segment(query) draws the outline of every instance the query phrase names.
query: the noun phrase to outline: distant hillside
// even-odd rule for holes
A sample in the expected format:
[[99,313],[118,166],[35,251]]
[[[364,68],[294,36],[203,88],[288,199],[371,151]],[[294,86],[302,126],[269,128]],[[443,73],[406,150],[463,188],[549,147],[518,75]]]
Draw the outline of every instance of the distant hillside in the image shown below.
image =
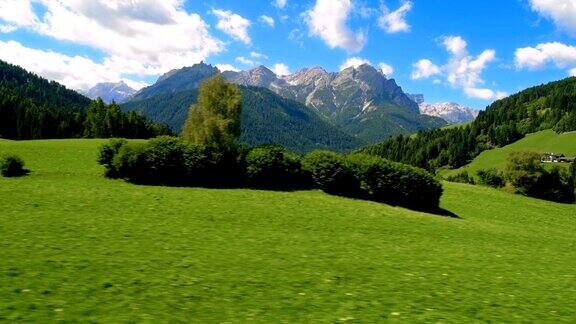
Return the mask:
[[476,120],[467,126],[423,132],[414,137],[399,136],[384,142],[364,148],[365,152],[430,169],[446,166],[454,168],[460,167],[468,163],[482,152],[486,150],[511,144],[529,134],[543,130],[552,129],[558,133],[568,132],[576,130],[576,77],[558,81],[528,89],[504,99],[495,102],[478,116]]
[[144,117],[135,113],[122,113],[117,105],[106,105],[100,100],[93,101],[55,82],[51,82],[25,70],[19,67],[0,61],[0,138],[21,139],[67,138],[84,137],[123,137],[132,138],[139,137],[146,138],[160,134],[170,133],[167,127],[152,123]]
[[0,138],[23,139],[57,137],[76,137],[81,134],[82,122],[80,115],[90,105],[90,100],[74,91],[70,90],[56,82],[46,80],[17,66],[9,64],[0,60]]
[[505,168],[509,154],[513,152],[526,151],[541,153],[549,153],[563,154],[570,157],[576,156],[576,132],[570,132],[559,134],[551,130],[546,130],[528,135],[522,139],[506,146],[485,151],[475,158],[471,163],[466,165],[461,168],[444,172],[445,175],[455,174],[465,170],[474,175],[478,170],[494,168],[502,170]]
[[[339,151],[346,151],[364,145],[362,141],[341,131],[319,117],[302,104],[283,98],[264,88],[250,87],[240,87],[244,103],[242,115],[242,130],[241,141],[247,144],[253,145],[273,143],[282,145],[299,152],[304,152],[316,149],[331,149]],[[122,105],[123,110],[138,110],[155,121],[165,123],[172,127],[176,132],[180,132],[185,121],[190,106],[197,101],[197,89],[172,93],[164,93],[145,99],[129,102]]]

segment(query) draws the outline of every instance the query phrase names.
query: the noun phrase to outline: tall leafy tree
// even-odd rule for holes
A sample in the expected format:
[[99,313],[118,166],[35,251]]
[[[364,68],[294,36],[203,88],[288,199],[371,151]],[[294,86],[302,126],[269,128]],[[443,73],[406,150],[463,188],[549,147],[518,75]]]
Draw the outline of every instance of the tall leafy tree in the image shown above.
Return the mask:
[[200,88],[197,103],[191,106],[189,112],[187,120],[184,127],[183,134],[184,139],[191,141],[203,146],[221,149],[227,149],[236,146],[241,133],[241,121],[242,99],[239,89],[234,85],[227,82],[222,75],[217,75],[203,82]]

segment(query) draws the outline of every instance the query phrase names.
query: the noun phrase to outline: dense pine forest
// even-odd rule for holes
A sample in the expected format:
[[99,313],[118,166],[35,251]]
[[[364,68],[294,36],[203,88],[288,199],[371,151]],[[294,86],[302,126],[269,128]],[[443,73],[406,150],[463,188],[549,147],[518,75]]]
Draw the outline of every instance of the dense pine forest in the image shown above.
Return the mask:
[[19,139],[68,138],[88,137],[96,138],[111,137],[146,138],[171,132],[168,127],[155,124],[135,112],[123,113],[117,104],[105,105],[100,99],[92,102],[87,98],[55,82],[44,79],[19,67],[0,61],[0,138]]
[[416,136],[396,136],[382,143],[363,148],[363,151],[369,153],[432,170],[446,166],[454,168],[463,166],[485,150],[510,144],[522,138],[527,134],[547,129],[553,129],[559,133],[576,130],[576,76],[559,81],[531,88],[501,100],[495,102],[479,115],[475,121],[468,125],[460,127],[419,132]]

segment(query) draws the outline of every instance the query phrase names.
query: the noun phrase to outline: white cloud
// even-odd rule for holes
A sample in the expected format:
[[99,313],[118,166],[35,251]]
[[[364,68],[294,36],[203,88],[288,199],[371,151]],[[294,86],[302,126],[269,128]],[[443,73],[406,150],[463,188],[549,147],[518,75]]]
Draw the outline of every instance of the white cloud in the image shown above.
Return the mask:
[[311,35],[320,37],[330,48],[340,47],[350,52],[357,52],[361,50],[366,42],[366,37],[364,33],[351,31],[347,24],[348,17],[352,8],[351,0],[316,0],[314,7],[305,13],[306,19],[309,29]]
[[218,69],[218,70],[222,72],[227,71],[239,72],[241,70],[229,64],[216,64],[216,66]]
[[485,88],[478,87],[485,82],[481,76],[488,64],[494,61],[496,57],[496,52],[492,49],[484,50],[481,54],[476,57],[469,55],[467,48],[467,42],[462,38],[458,36],[450,36],[444,38],[442,43],[450,56],[447,63],[440,67],[427,59],[423,59],[413,64],[412,79],[424,79],[429,78],[435,75],[440,75],[444,76],[449,84],[456,88],[461,88],[467,96],[474,98],[487,100],[498,99],[507,95],[506,93]]
[[569,70],[569,76],[576,76],[576,68],[572,68],[574,69]]
[[0,19],[14,26],[34,26],[37,22],[37,17],[32,8],[31,1],[29,0],[0,0]]
[[506,97],[509,95],[508,94],[504,92],[496,91],[496,92],[490,89],[484,88],[464,88],[464,91],[467,96],[473,98],[487,100],[501,99]]
[[457,57],[461,57],[467,55],[467,43],[462,37],[458,36],[449,36],[444,38],[443,43],[447,50],[448,51],[452,54]]
[[441,73],[440,67],[439,67],[427,59],[422,59],[412,65],[414,69],[411,75],[412,80],[424,79]]
[[268,56],[265,55],[261,53],[255,52],[254,51],[250,53],[250,57],[257,59],[268,59]]
[[576,37],[576,2],[569,0],[530,0],[531,8],[543,16],[550,19],[560,28],[565,30],[571,35]]
[[212,12],[218,19],[216,27],[232,37],[233,38],[247,44],[251,44],[251,39],[248,33],[248,29],[251,25],[250,21],[246,19],[241,16],[230,11],[217,9],[213,9]]
[[388,33],[408,32],[411,30],[411,26],[407,23],[405,17],[408,12],[412,9],[413,5],[411,1],[405,1],[397,10],[391,11],[387,8],[383,6],[383,15],[378,19],[378,23],[379,27],[383,29]]
[[[556,42],[548,43],[539,44],[535,47],[518,48],[515,53],[515,64],[517,68],[522,69],[524,68],[532,70],[543,68],[549,63],[554,63],[559,68],[572,68],[576,67],[576,46],[571,46]],[[572,70],[568,72],[571,74]]]
[[259,19],[259,21],[271,27],[274,27],[275,25],[275,21],[272,17],[265,15],[261,15]]
[[274,0],[272,3],[274,6],[279,8],[282,9],[287,5],[287,0]]
[[0,24],[0,33],[10,33],[18,29],[16,28],[18,27],[11,25],[4,25]]
[[[340,67],[340,71],[341,71],[350,67],[358,68],[362,65],[367,64],[373,66],[375,66],[368,60],[363,58],[357,57],[351,57],[346,60]],[[387,76],[391,75],[394,71],[393,67],[383,62],[379,62],[377,66],[380,71]]]
[[0,42],[0,59],[18,65],[47,79],[59,82],[70,88],[80,90],[87,90],[97,83],[102,82],[117,82],[122,80],[133,87],[141,87],[147,84],[141,82],[123,78],[120,73],[111,68],[105,63],[101,64],[82,56],[68,56],[48,50],[39,50],[26,47],[15,41]]
[[237,57],[236,56],[236,61],[237,61],[243,64],[248,65],[255,65],[257,62],[254,61],[245,57],[241,56]]
[[393,74],[394,72],[394,68],[391,66],[383,62],[380,62],[378,65],[378,67],[383,74],[387,76],[389,76]]
[[[77,44],[83,45],[103,51],[107,65],[118,73],[140,75],[156,75],[172,69],[193,64],[201,61],[213,54],[223,50],[223,43],[211,36],[208,30],[209,26],[196,14],[187,12],[183,9],[181,0],[152,1],[148,0],[115,1],[103,0],[34,0],[35,4],[42,7],[45,12],[41,19],[22,14],[26,19],[13,19],[19,27],[26,27],[32,32]],[[16,0],[20,3],[30,5],[30,0]],[[13,1],[2,0],[0,5],[5,6]],[[0,15],[6,12],[0,9]]]
[[367,64],[371,65],[371,63],[369,60],[357,57],[352,57],[348,59],[340,66],[340,71],[341,71],[350,67],[358,68],[360,66],[364,64]]
[[282,63],[278,63],[273,66],[272,70],[276,75],[281,76],[289,75],[290,73],[288,66]]

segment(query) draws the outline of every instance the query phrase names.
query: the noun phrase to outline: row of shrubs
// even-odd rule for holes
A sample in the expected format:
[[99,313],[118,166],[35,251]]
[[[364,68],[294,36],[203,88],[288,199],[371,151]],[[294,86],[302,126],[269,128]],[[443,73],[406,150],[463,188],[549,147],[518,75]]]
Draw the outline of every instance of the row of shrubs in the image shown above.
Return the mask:
[[30,171],[26,169],[24,165],[24,161],[19,157],[15,155],[2,155],[0,158],[0,175],[4,177],[18,177],[22,176],[27,175]]
[[443,189],[441,184],[429,173],[421,169],[406,165],[389,161],[379,157],[358,153],[343,155],[327,151],[314,151],[302,157],[279,146],[263,146],[250,149],[240,148],[223,151],[201,146],[183,141],[179,138],[163,136],[144,142],[127,141],[122,139],[112,139],[100,149],[99,163],[105,166],[108,177],[125,179],[137,183],[190,186],[217,187],[246,187],[279,190],[288,190],[318,188],[331,194],[371,200],[418,209],[434,210],[438,208]]
[[501,171],[494,168],[483,170],[478,170],[475,177],[464,171],[446,178],[447,181],[484,185],[496,188],[505,188],[509,191],[531,197],[563,203],[574,203],[576,200],[576,166],[573,162],[569,170],[555,166],[546,169],[541,162],[539,154],[530,152],[514,152],[509,157],[505,170]]

